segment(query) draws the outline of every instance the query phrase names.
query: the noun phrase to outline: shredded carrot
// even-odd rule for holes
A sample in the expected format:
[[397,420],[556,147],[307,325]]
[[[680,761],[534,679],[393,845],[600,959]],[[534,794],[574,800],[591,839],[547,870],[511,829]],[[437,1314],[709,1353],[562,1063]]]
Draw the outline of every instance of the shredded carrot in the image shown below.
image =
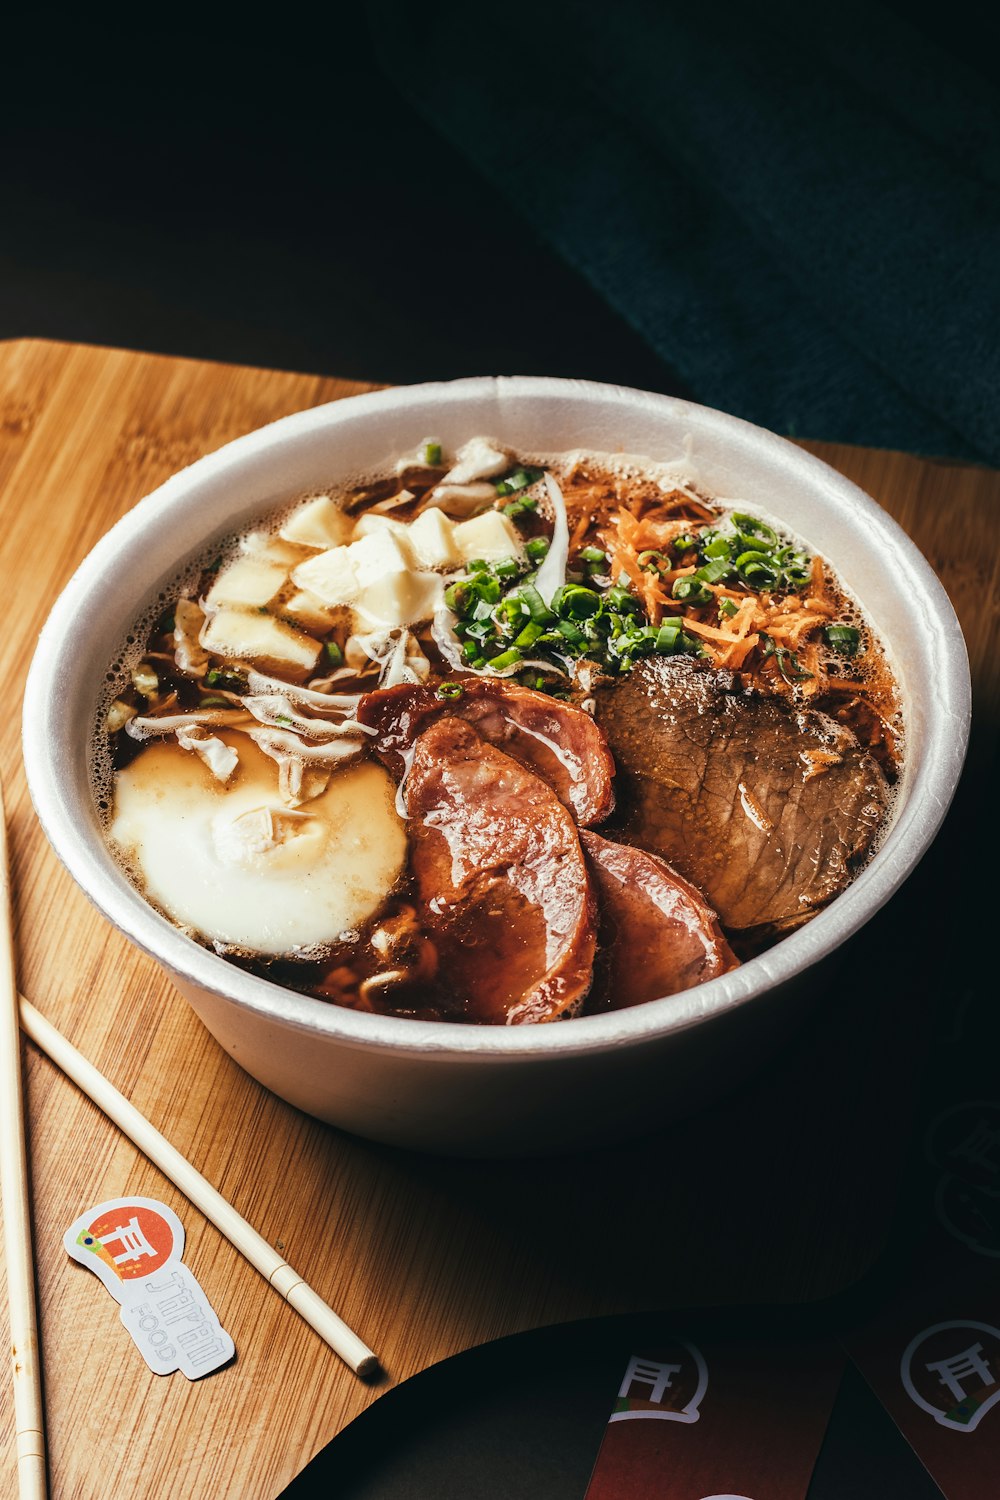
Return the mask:
[[810,581],[810,593],[818,601],[826,603],[826,574],[823,562],[819,555],[815,554],[812,559]]
[[576,523],[570,539],[569,550],[571,556],[582,547],[586,536],[593,522],[593,513],[584,509]]

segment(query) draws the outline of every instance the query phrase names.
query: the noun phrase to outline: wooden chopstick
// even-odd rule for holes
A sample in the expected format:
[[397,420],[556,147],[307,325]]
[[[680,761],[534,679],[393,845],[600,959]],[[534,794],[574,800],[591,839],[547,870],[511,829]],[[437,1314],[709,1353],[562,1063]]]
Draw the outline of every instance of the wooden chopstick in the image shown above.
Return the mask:
[[24,997],[20,996],[20,1024],[26,1033],[91,1099],[219,1230],[247,1259],[357,1375],[366,1380],[380,1369],[378,1358],[281,1256],[108,1080]]
[[47,1493],[44,1413],[34,1275],[22,1081],[9,864],[3,789],[0,783],[0,899],[3,909],[0,921],[0,1169],[14,1394],[16,1455],[19,1493],[23,1500],[43,1500]]

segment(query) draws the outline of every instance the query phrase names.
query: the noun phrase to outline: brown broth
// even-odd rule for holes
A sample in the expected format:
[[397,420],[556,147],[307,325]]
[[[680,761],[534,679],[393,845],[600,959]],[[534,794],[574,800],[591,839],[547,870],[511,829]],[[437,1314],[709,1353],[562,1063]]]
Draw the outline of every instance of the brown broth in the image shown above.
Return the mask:
[[[319,958],[267,958],[215,944],[216,949],[235,964],[279,985],[354,1009],[439,1020],[465,1020],[467,1013],[444,976],[436,975],[415,931],[417,898],[409,872],[405,872],[379,910],[362,925],[354,942],[330,944]],[[748,687],[818,711],[850,729],[877,762],[890,785],[897,778],[901,731],[895,686],[880,643],[855,605],[825,568],[825,597],[834,610],[831,618],[857,628],[862,648],[856,657],[837,657],[824,648],[823,671],[834,669],[835,684],[809,695],[809,677],[788,681],[758,646],[741,665],[740,680]],[[565,498],[571,536],[570,569],[584,586],[592,582],[594,572],[579,560],[583,548],[603,549],[617,514],[623,509],[653,527],[679,521],[692,531],[721,520],[725,513],[689,489],[668,492],[639,470],[580,461],[556,471]],[[238,705],[244,681],[242,664],[220,661],[214,667],[222,674],[213,685],[185,674],[174,664],[171,610],[168,606],[145,640],[142,660],[157,672],[159,691],[148,699],[127,683],[119,684],[116,701],[152,717],[203,708],[207,699]],[[411,520],[443,471],[418,468],[360,485],[342,497],[343,508],[356,518],[375,510],[404,522]],[[634,800],[620,778],[618,807],[601,834],[646,847]],[[476,677],[445,662],[426,625],[413,632],[430,666],[429,687]],[[594,684],[568,685],[556,675],[530,671],[521,680],[578,706],[590,704]],[[370,691],[379,684],[377,663],[351,675],[323,666],[305,682],[333,677],[332,692]],[[415,979],[380,985],[375,977],[387,971],[387,958],[372,945],[373,936],[388,931]],[[614,997],[605,955],[598,953],[593,986],[582,1011],[591,1015],[614,1007]],[[111,766],[117,773],[141,754],[144,746],[122,731],[110,736]],[[761,951],[785,934],[765,931],[728,933],[742,959]],[[523,516],[520,529],[524,541],[547,535],[552,528],[539,510]],[[352,625],[340,618],[321,639],[335,651],[344,652]],[[197,599],[210,589],[217,568],[212,564],[195,583],[190,595]],[[686,618],[707,625],[716,604],[685,610]],[[395,507],[391,501],[404,488],[414,497]],[[271,611],[280,617],[288,586]],[[613,681],[598,673],[604,690],[614,692]],[[751,591],[733,586],[736,602]]]

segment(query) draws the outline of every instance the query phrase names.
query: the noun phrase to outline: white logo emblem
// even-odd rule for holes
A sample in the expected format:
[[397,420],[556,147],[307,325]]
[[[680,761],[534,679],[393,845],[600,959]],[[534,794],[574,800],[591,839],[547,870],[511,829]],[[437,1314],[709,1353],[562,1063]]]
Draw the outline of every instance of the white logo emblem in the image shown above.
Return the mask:
[[989,1409],[1000,1400],[1000,1330],[982,1322],[967,1320],[933,1325],[917,1335],[905,1349],[901,1362],[901,1380],[910,1398],[941,1425],[955,1431],[966,1433],[973,1431]]
[[610,1422],[638,1419],[656,1419],[692,1423],[698,1420],[700,1404],[708,1387],[708,1371],[704,1358],[695,1346],[678,1341],[666,1351],[667,1358],[659,1361],[632,1355],[626,1370]]

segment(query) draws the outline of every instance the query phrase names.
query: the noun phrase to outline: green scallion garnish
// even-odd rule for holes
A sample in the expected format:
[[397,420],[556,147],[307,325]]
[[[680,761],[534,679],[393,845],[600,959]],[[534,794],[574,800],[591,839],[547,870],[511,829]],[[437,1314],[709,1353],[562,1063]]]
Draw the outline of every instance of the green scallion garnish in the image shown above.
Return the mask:
[[437,467],[441,465],[442,461],[442,448],[440,443],[429,441],[424,445],[424,463],[430,467]]
[[520,467],[495,485],[495,490],[498,497],[515,494],[533,484],[542,477],[543,471],[539,469],[531,469]]
[[458,700],[463,694],[464,690],[462,684],[452,681],[446,681],[439,684],[436,690],[436,695],[439,699],[446,700]]
[[860,645],[860,631],[855,627],[839,625],[831,625],[824,628],[824,635],[827,642],[830,646],[841,654],[851,656],[856,654]]
[[697,576],[689,575],[675,580],[672,586],[671,593],[674,599],[690,604],[696,605],[710,602],[713,596],[707,586]]
[[489,665],[494,669],[500,671],[519,662],[522,658],[522,654],[520,650],[515,647],[513,647],[491,659]]

